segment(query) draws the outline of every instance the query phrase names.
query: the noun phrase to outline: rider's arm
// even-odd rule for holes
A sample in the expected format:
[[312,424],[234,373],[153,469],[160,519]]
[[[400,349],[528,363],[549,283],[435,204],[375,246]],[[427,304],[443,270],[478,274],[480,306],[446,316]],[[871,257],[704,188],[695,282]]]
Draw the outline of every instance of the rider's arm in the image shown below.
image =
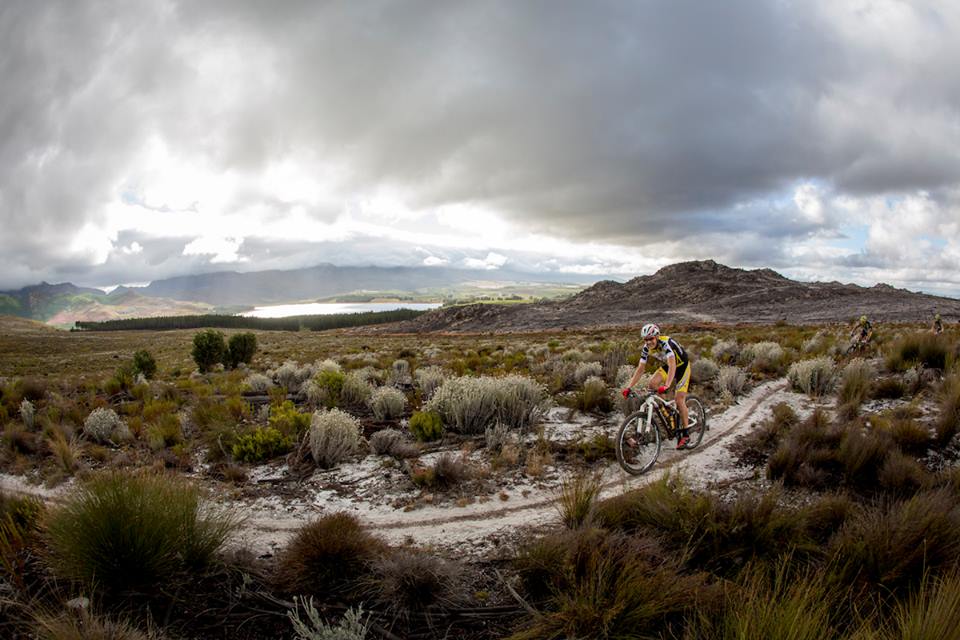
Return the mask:
[[667,357],[668,369],[667,381],[663,385],[669,388],[673,382],[675,375],[677,367],[676,361],[676,357],[672,354]]
[[630,380],[627,385],[627,388],[631,388],[637,384],[641,377],[644,371],[646,363],[646,360],[640,360],[639,364]]

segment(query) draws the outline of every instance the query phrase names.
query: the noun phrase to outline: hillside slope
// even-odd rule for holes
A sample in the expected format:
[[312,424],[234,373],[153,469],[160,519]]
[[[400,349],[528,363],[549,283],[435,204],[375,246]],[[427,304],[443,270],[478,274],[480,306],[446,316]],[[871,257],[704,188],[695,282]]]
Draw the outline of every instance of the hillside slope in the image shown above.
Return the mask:
[[665,267],[652,275],[638,277],[622,284],[610,281],[600,282],[565,301],[508,307],[474,305],[436,310],[412,321],[391,327],[394,331],[428,332],[538,331],[580,327],[604,327],[630,325],[649,321],[680,323],[710,322],[723,323],[751,322],[770,323],[783,320],[792,323],[846,322],[863,313],[878,321],[929,321],[937,311],[949,322],[960,318],[960,300],[916,293],[882,284],[868,287],[830,282],[803,283],[791,280],[769,269],[747,270],[729,267],[708,260],[679,263]]

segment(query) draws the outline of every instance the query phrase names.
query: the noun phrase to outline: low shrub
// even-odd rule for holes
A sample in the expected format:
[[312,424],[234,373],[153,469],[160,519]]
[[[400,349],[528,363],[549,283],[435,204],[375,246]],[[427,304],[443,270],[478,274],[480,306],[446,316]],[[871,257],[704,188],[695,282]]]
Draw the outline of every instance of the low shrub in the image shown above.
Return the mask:
[[308,441],[312,457],[318,466],[325,469],[329,469],[356,452],[359,447],[362,430],[359,421],[349,414],[335,408],[327,411],[318,411],[313,414],[308,435]]
[[786,403],[779,403],[774,406],[771,418],[758,425],[751,431],[740,436],[731,444],[730,449],[737,459],[737,464],[741,466],[756,467],[763,465],[778,446],[781,440],[785,435],[798,421],[798,417],[792,408]]
[[686,637],[692,640],[736,640],[748,638],[776,638],[794,640],[821,640],[827,638],[852,637],[844,635],[833,625],[832,620],[840,598],[838,591],[823,574],[807,570],[797,575],[797,571],[787,559],[771,567],[760,564],[747,566],[737,583],[727,585],[726,604],[715,612],[702,610],[689,627]]
[[863,359],[857,358],[846,364],[841,374],[840,388],[838,394],[838,403],[843,407],[842,412],[849,417],[855,415],[860,406],[867,398],[871,389],[871,385],[876,373],[872,365]]
[[378,455],[386,455],[400,459],[416,457],[419,453],[419,448],[414,444],[408,441],[403,433],[394,429],[383,429],[373,434],[370,438],[370,446],[373,452]]
[[714,384],[718,393],[729,398],[734,398],[742,394],[746,386],[747,378],[745,372],[741,369],[735,366],[721,366],[719,372]]
[[832,359],[823,357],[795,362],[788,368],[787,379],[793,388],[815,398],[825,395],[833,389],[835,382],[834,367]]
[[273,372],[268,371],[268,375],[272,375],[278,385],[286,389],[288,393],[296,393],[300,391],[303,384],[313,376],[315,372],[313,366],[309,365],[300,366],[297,362],[291,361],[286,361]]
[[369,383],[364,375],[358,371],[352,371],[343,378],[343,385],[340,389],[340,405],[354,409],[365,408],[370,400],[370,396],[373,395],[373,386]]
[[711,382],[715,380],[719,374],[720,367],[712,360],[708,358],[700,358],[694,360],[691,365],[691,380],[693,383],[702,384]]
[[481,434],[489,424],[498,420],[515,428],[526,428],[538,421],[547,407],[549,398],[546,388],[530,378],[514,375],[501,378],[479,377],[460,377],[447,380],[426,404],[425,409],[439,414],[445,426],[455,432],[465,434]]
[[714,360],[723,364],[732,364],[736,362],[740,355],[740,345],[734,340],[721,340],[714,344],[711,351]]
[[443,384],[447,377],[441,368],[436,366],[418,368],[414,373],[414,378],[416,386],[420,390],[422,399],[426,401],[430,399],[438,388]]
[[296,406],[292,401],[287,400],[280,404],[271,406],[268,421],[268,426],[278,431],[292,441],[299,439],[302,434],[310,427],[311,421],[311,414],[299,411]]
[[785,353],[782,347],[776,342],[759,342],[746,345],[742,350],[740,354],[740,360],[745,366],[750,368],[755,371],[766,373],[775,373],[780,371],[785,357]]
[[232,454],[235,460],[251,463],[259,463],[290,452],[293,447],[293,440],[276,428],[270,427],[256,429],[249,433],[238,436],[232,448]]
[[596,500],[599,496],[602,486],[599,476],[578,474],[564,480],[561,485],[560,493],[558,497],[557,507],[564,525],[570,529],[574,529],[589,525],[592,523]]
[[51,513],[47,525],[51,566],[58,577],[98,585],[101,593],[117,594],[132,590],[154,591],[171,585],[188,571],[201,571],[212,565],[217,552],[237,525],[236,517],[222,511],[207,510],[197,488],[185,481],[168,476],[140,473],[106,472],[92,477],[68,497],[64,505]]
[[378,421],[395,420],[403,416],[406,406],[407,400],[403,392],[395,388],[385,386],[374,390],[369,400],[369,406],[375,417]]
[[888,350],[885,360],[885,365],[889,371],[904,371],[920,364],[925,368],[946,369],[951,355],[950,345],[945,337],[926,333],[912,333],[904,336],[894,342]]
[[150,424],[146,433],[149,446],[155,451],[180,444],[184,441],[183,434],[179,417],[175,414],[163,414]]
[[83,433],[97,442],[103,443],[128,440],[132,437],[126,425],[113,409],[97,408],[88,415],[84,422]]
[[551,638],[626,638],[655,637],[663,628],[681,621],[693,600],[708,606],[710,597],[702,574],[684,575],[675,564],[663,558],[657,546],[647,539],[586,528],[541,539],[523,549],[517,561],[520,578],[530,598],[534,600],[541,614],[512,636],[513,640],[527,640]]
[[443,453],[437,459],[432,466],[416,468],[411,468],[411,480],[418,486],[430,488],[449,489],[458,485],[470,477],[470,469],[462,458],[457,457],[450,453]]
[[588,378],[601,376],[603,372],[603,367],[600,362],[585,362],[577,365],[574,371],[574,379],[577,384],[583,384]]
[[275,582],[284,593],[316,596],[323,598],[346,595],[358,588],[360,579],[367,574],[367,565],[386,550],[386,544],[365,530],[356,516],[343,512],[323,516],[301,527],[278,555]]
[[243,383],[244,387],[253,393],[262,395],[267,394],[274,385],[273,380],[268,376],[258,373],[252,373],[245,378]]
[[886,456],[877,475],[880,486],[891,495],[909,496],[914,494],[930,482],[930,478],[921,464],[899,451],[893,450]]
[[387,384],[391,386],[404,387],[412,385],[413,381],[410,364],[406,359],[398,359],[392,363],[388,377]]
[[876,508],[860,510],[847,521],[831,541],[829,549],[833,571],[839,584],[849,587],[855,586],[885,593],[903,594],[920,584],[928,572],[935,574],[955,568],[960,557],[960,508],[950,490],[940,489],[920,493],[908,499],[882,503]]
[[888,637],[914,640],[948,638],[953,637],[960,626],[960,576],[955,571],[947,575],[925,580],[920,589],[907,600],[898,602],[895,608],[890,626]]
[[134,374],[138,374],[143,376],[147,379],[151,379],[155,376],[157,369],[157,365],[155,360],[151,354],[145,350],[139,350],[134,353],[133,360],[133,370]]
[[890,426],[890,435],[895,443],[905,452],[916,453],[925,453],[932,442],[930,431],[926,426],[909,418],[896,418]]
[[431,411],[423,411],[421,412],[414,412],[409,421],[409,429],[416,440],[423,442],[439,440],[443,434],[443,423],[439,414]]
[[960,429],[960,374],[954,374],[947,376],[944,380],[941,388],[940,413],[935,427],[937,444],[944,445],[949,444]]
[[895,376],[881,378],[876,380],[871,389],[871,396],[876,399],[897,399],[902,397],[906,394],[906,389],[903,380]]
[[114,620],[107,617],[99,616],[85,609],[78,612],[67,612],[59,615],[41,614],[36,617],[35,628],[36,636],[31,636],[41,640],[157,640],[157,635],[145,633],[123,620]]
[[386,611],[392,618],[409,619],[411,614],[424,612],[435,606],[451,607],[463,603],[466,599],[464,594],[465,586],[462,577],[464,568],[428,553],[414,549],[400,549],[374,559],[371,564],[365,591],[381,610]]
[[584,382],[582,387],[575,397],[575,405],[578,410],[586,412],[603,413],[608,413],[613,410],[615,405],[610,392],[605,382],[600,377],[590,377]]
[[[362,606],[357,608],[348,608],[339,624],[335,625],[327,624],[313,604],[313,599],[300,598],[294,597],[295,607],[287,613],[296,635],[296,640],[366,640],[368,632],[369,623],[364,621]],[[300,617],[299,608],[303,607],[306,619]]]
[[721,573],[735,573],[746,561],[803,552],[810,549],[803,527],[791,511],[778,505],[777,492],[769,492],[760,497],[745,495],[732,502],[724,502],[712,494],[693,492],[677,479],[665,478],[641,489],[601,502],[596,511],[597,522],[602,526],[630,534],[645,533],[655,535],[665,546],[684,551],[687,565]]
[[303,385],[309,402],[315,406],[323,406],[327,408],[338,406],[342,403],[341,397],[346,379],[346,375],[339,370],[327,369],[317,373],[312,380]]
[[23,399],[20,404],[19,411],[21,420],[25,428],[29,430],[34,428],[35,410],[33,403],[26,399]]

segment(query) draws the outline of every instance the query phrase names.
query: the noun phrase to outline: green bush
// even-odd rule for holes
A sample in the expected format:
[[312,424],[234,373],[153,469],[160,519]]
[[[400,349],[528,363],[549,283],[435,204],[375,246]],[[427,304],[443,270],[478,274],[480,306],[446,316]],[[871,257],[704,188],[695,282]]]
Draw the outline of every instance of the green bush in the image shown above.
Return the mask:
[[338,370],[330,369],[323,369],[313,379],[307,390],[308,399],[316,406],[323,406],[331,408],[341,405],[341,398],[347,375]]
[[298,438],[309,428],[311,420],[311,414],[300,412],[292,401],[287,400],[279,405],[275,405],[271,407],[268,422],[269,426],[292,440]]
[[223,333],[213,329],[208,329],[196,334],[193,339],[192,357],[201,373],[209,372],[216,364],[223,363],[225,359],[227,350]]
[[439,440],[443,434],[443,426],[441,416],[435,412],[425,411],[412,413],[409,423],[409,429],[412,434],[417,440],[422,442]]
[[231,368],[235,368],[241,363],[246,364],[250,364],[257,349],[257,344],[256,335],[251,332],[234,334],[229,340],[226,353],[226,364]]
[[146,350],[139,350],[134,353],[133,360],[133,370],[134,374],[141,374],[148,379],[152,379],[156,373],[157,367],[156,362],[152,355]]
[[232,453],[235,460],[251,463],[259,463],[290,452],[294,446],[291,438],[273,427],[256,428],[253,432],[238,436],[232,448]]
[[215,555],[235,528],[238,521],[230,514],[205,509],[197,488],[185,481],[167,476],[113,471],[94,476],[68,497],[64,505],[52,513],[47,524],[51,567],[60,578],[98,585],[101,590],[113,594],[137,590],[155,591],[174,584],[188,571],[202,571],[213,563]]

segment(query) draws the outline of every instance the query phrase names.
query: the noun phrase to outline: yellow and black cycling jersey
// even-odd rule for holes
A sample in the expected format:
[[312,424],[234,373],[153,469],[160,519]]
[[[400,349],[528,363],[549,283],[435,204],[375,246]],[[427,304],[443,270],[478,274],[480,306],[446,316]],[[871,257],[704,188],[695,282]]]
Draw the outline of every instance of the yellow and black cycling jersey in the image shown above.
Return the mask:
[[686,364],[688,359],[685,351],[681,345],[675,340],[666,335],[662,335],[657,338],[655,346],[651,350],[645,343],[641,352],[640,361],[641,364],[645,363],[651,356],[660,360],[665,364],[671,355],[674,356],[678,368]]

